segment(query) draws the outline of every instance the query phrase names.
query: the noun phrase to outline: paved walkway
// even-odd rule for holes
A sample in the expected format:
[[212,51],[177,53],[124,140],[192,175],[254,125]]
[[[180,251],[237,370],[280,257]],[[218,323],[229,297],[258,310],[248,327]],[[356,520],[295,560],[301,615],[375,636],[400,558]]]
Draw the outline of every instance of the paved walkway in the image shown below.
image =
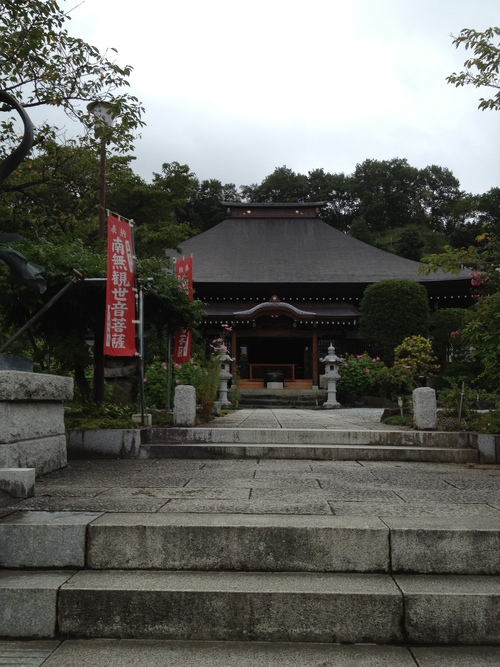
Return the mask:
[[293,429],[297,428],[308,429],[329,429],[350,431],[369,430],[405,430],[398,426],[389,426],[380,422],[383,410],[379,408],[356,408],[328,410],[314,410],[281,408],[279,409],[241,409],[223,417],[219,417],[210,423],[210,427],[225,428],[260,428]]
[[[467,464],[353,461],[278,460],[257,458],[236,460],[212,460],[155,459],[70,461],[68,467],[36,479],[36,497],[19,501],[5,500],[0,517],[15,510],[109,512],[184,512],[195,513],[336,515],[389,517],[396,516],[500,518],[500,466]],[[277,410],[242,410],[214,420],[211,424],[218,427],[265,428],[323,428],[352,430],[380,428],[381,409],[318,411],[281,409]]]
[[[461,525],[474,528],[500,523],[500,466],[492,465],[353,461],[281,460],[254,458],[242,460],[190,460],[168,459],[102,460],[70,461],[67,467],[37,479],[35,498],[19,501],[3,498],[4,506],[0,508],[0,517],[22,510],[29,523],[49,510],[53,522],[64,521],[59,512],[84,512],[94,519],[104,512],[136,513],[275,514],[360,516],[379,516],[388,525],[400,521],[397,517],[419,517],[419,525],[448,528],[452,517],[459,517]],[[265,643],[137,641],[122,640],[24,641],[0,641],[0,663],[24,667],[66,667],[73,664],[83,667],[141,666],[182,667],[195,664],[211,667],[253,666],[288,667],[331,665],[335,667],[397,667],[492,667],[500,664],[500,649],[496,647],[418,647],[359,645],[273,644]],[[280,410],[242,410],[216,420],[210,425],[221,428],[296,428],[354,430],[389,430],[380,421],[381,409],[320,411]]]

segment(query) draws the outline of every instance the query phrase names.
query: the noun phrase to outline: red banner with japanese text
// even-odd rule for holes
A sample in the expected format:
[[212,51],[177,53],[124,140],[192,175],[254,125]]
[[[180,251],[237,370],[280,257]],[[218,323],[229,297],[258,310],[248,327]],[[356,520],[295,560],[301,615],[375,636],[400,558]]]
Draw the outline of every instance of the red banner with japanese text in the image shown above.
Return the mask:
[[106,297],[105,326],[104,339],[104,354],[111,356],[136,356],[136,335],[135,324],[136,316],[135,281],[135,266],[133,252],[132,226],[126,221],[109,214],[108,219],[108,243]]
[[[192,332],[190,328],[184,328],[177,331],[175,339],[173,358],[175,363],[188,362],[191,355],[191,350]],[[194,299],[193,298],[192,257],[180,260],[177,260],[175,267],[175,275],[180,284],[182,289],[187,293],[190,300]]]
[[193,267],[192,257],[177,260],[175,266],[175,271],[176,277],[180,284],[182,289],[188,294],[189,300],[193,300],[193,284],[192,265]]

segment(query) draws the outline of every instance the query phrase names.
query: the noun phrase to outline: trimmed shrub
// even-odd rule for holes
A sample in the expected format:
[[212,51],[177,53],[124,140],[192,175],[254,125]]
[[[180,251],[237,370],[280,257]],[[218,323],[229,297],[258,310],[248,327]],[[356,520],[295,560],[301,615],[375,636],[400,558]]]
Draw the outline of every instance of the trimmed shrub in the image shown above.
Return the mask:
[[360,307],[361,313],[360,338],[372,348],[377,350],[385,362],[392,363],[394,356],[394,349],[406,338],[410,336],[427,336],[429,324],[430,312],[428,298],[426,290],[421,284],[410,280],[398,279],[391,279],[382,281],[368,286],[364,292]]

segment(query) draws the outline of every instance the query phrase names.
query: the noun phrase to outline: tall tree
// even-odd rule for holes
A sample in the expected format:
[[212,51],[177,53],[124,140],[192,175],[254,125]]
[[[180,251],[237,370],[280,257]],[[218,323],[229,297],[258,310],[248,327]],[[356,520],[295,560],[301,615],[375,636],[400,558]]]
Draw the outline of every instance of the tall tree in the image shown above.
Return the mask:
[[419,173],[417,169],[409,165],[406,159],[395,158],[389,161],[366,160],[356,166],[353,176],[353,191],[360,201],[359,210],[359,215],[363,217],[370,230],[377,231],[398,227],[404,224],[418,224],[423,222],[425,217],[419,203]]
[[309,200],[314,201],[322,201],[326,203],[321,210],[321,216],[323,220],[332,226],[343,231],[348,231],[359,207],[359,201],[352,192],[352,178],[342,173],[334,174],[326,172],[322,169],[316,169],[308,172]]
[[269,175],[258,185],[242,186],[241,190],[244,201],[255,202],[283,203],[286,202],[302,202],[307,200],[309,193],[307,177],[301,174],[296,173],[286,166],[276,168],[273,173]]

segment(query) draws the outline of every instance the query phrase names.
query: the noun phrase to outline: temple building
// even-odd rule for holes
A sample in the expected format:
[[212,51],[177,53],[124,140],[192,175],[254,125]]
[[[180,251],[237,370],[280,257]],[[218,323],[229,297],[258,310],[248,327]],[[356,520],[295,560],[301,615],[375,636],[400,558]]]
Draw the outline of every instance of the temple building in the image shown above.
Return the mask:
[[220,337],[224,325],[231,327],[230,347],[242,388],[265,387],[266,378],[271,372],[283,375],[285,388],[308,389],[316,387],[322,370],[319,359],[324,357],[332,340],[338,354],[361,353],[365,348],[358,339],[359,305],[365,288],[372,283],[394,278],[418,281],[426,287],[432,308],[443,306],[465,307],[470,304],[469,288],[470,280],[465,273],[455,276],[441,273],[426,275],[419,273],[420,264],[366,244],[328,225],[319,218],[318,211],[322,203],[285,204],[227,204],[227,218],[221,223],[181,244],[181,253],[168,252],[171,257],[192,256],[195,296],[205,304],[206,315],[201,325],[204,338]]

